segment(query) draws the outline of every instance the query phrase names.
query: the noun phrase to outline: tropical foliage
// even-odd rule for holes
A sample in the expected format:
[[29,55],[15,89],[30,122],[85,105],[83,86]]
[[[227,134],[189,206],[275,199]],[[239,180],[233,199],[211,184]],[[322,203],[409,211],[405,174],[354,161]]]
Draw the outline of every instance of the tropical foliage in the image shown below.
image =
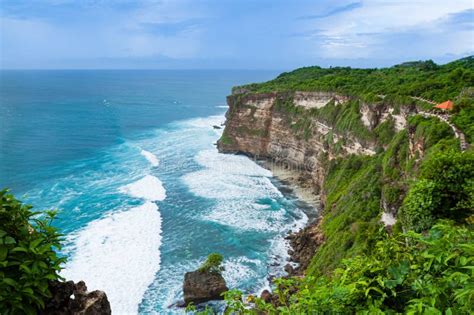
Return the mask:
[[235,312],[242,314],[258,314],[265,310],[269,314],[343,313],[378,314],[393,314],[397,313],[418,314],[468,314],[474,304],[474,283],[472,273],[474,269],[474,232],[471,228],[455,225],[449,221],[441,221],[432,228],[427,235],[411,232],[383,239],[376,244],[370,254],[357,256],[344,260],[331,276],[323,276],[316,279],[310,276],[303,279],[292,278],[278,280],[275,293],[278,297],[278,305],[267,304],[259,300],[256,308],[245,308],[242,302],[236,302],[235,291],[228,304],[229,315]]
[[246,85],[234,89],[238,90],[246,90],[252,92],[297,91],[333,91],[363,98],[371,101],[376,100],[378,95],[389,95],[396,102],[405,102],[404,96],[418,96],[441,102],[448,99],[457,97],[463,89],[474,86],[474,57],[470,56],[444,65],[438,65],[431,61],[408,62],[388,68],[374,69],[355,69],[348,67],[340,67],[322,68],[317,66],[301,68],[293,71],[280,74],[276,79],[263,83]]
[[225,269],[222,265],[223,260],[223,256],[220,254],[216,253],[212,253],[210,254],[209,254],[205,262],[200,266],[198,270],[202,272],[220,273]]
[[49,281],[60,279],[59,272],[64,261],[56,252],[60,247],[61,234],[50,224],[56,214],[52,210],[40,213],[31,211],[31,206],[23,204],[5,190],[0,192],[0,314],[36,314],[38,310],[44,308],[46,299],[51,296],[48,285]]
[[[340,135],[363,143],[369,141],[378,145],[376,154],[369,156],[351,155],[330,160],[320,153],[319,158],[326,170],[324,186],[325,201],[320,228],[326,240],[315,252],[304,278],[277,279],[271,304],[256,298],[253,304],[243,303],[238,292],[228,293],[228,313],[289,314],[336,313],[391,314],[399,313],[418,314],[468,314],[474,304],[474,242],[472,225],[474,221],[474,153],[472,148],[462,152],[450,126],[441,120],[417,115],[408,118],[408,128],[397,132],[391,119],[370,130],[361,122],[359,107],[364,103],[373,106],[392,106],[395,114],[404,105],[432,108],[430,104],[422,104],[411,97],[417,96],[438,101],[453,99],[456,104],[450,120],[465,133],[468,141],[474,139],[474,57],[469,57],[442,66],[436,65],[432,61],[407,63],[384,69],[364,69],[307,67],[286,73],[269,82],[238,87],[236,93],[247,93],[281,91],[274,107],[288,118],[288,124],[298,137],[305,140],[311,133],[311,121],[315,118],[324,122]],[[291,102],[294,91],[332,91],[352,96],[347,104],[339,105],[332,102],[323,107],[306,110],[296,106]],[[398,210],[397,223],[387,230],[380,221],[381,212]],[[326,146],[336,153],[342,139],[335,143],[333,133],[326,134]]]

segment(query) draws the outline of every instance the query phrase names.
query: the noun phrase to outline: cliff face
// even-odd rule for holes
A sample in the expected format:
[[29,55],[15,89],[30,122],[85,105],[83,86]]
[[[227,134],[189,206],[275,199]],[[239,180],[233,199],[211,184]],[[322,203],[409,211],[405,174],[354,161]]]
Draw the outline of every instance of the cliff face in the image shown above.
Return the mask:
[[282,166],[294,169],[309,179],[316,193],[320,192],[324,180],[325,166],[332,159],[350,154],[365,155],[374,155],[378,147],[385,146],[375,135],[383,125],[394,133],[406,127],[408,116],[417,109],[409,106],[397,108],[382,104],[373,105],[360,102],[343,95],[325,92],[295,92],[293,93],[231,94],[227,99],[229,109],[226,115],[227,120],[223,136],[218,143],[218,151],[228,153],[241,153],[269,160]]

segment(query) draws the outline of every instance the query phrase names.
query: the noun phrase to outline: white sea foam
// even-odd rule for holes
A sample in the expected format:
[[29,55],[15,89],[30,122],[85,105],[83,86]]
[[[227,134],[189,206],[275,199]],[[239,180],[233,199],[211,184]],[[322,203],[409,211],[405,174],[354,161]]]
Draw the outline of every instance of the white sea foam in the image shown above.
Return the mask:
[[285,209],[272,209],[270,204],[261,204],[257,200],[266,198],[270,200],[283,197],[270,180],[271,172],[261,167],[246,157],[242,156],[220,154],[214,149],[201,151],[195,159],[204,169],[187,174],[182,178],[192,192],[199,196],[217,200],[216,205],[207,213],[203,213],[203,219],[246,230],[279,231],[285,226]]
[[89,290],[99,289],[106,292],[114,314],[136,314],[140,303],[144,294],[160,267],[161,223],[161,217],[157,206],[149,200],[142,205],[122,212],[112,213],[101,219],[91,222],[84,228],[69,237],[74,245],[66,250],[74,252],[62,273],[65,278],[76,281],[85,280]]
[[159,159],[152,153],[148,151],[142,149],[140,153],[143,157],[144,156],[153,167],[157,167],[159,164]]
[[159,179],[151,175],[146,175],[146,176],[137,181],[130,184],[124,186],[120,188],[120,191],[134,197],[143,199],[151,201],[163,201],[166,197],[166,191]]
[[208,128],[213,126],[214,125],[219,125],[225,121],[225,117],[222,115],[213,115],[215,116],[211,116],[203,118],[196,118],[188,120],[187,120],[183,122],[185,126],[190,126],[196,128]]
[[223,275],[229,287],[237,287],[240,283],[248,281],[259,277],[255,271],[256,267],[262,266],[262,261],[254,259],[250,259],[244,256],[239,257],[235,257],[225,260],[223,264],[224,268]]

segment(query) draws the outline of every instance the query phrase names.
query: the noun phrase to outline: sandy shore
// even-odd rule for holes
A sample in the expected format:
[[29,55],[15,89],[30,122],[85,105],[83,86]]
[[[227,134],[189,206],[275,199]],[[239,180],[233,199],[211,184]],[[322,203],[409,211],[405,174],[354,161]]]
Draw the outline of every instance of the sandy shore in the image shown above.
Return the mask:
[[320,196],[314,192],[313,188],[311,187],[304,186],[299,179],[301,175],[296,171],[287,169],[277,165],[274,163],[262,162],[262,166],[268,169],[272,172],[273,176],[282,182],[289,184],[292,191],[298,199],[306,203],[317,211],[319,211],[320,207]]

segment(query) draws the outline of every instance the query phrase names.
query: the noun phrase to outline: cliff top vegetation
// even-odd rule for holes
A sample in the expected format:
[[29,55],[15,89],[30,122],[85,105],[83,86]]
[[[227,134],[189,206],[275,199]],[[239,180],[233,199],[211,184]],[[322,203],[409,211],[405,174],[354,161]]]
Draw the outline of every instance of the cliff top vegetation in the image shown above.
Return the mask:
[[276,78],[267,82],[244,85],[236,88],[252,92],[262,93],[280,91],[325,91],[338,92],[353,96],[368,98],[383,95],[417,96],[440,102],[454,98],[470,87],[474,87],[474,55],[443,65],[438,65],[431,60],[425,61],[407,62],[387,68],[360,69],[347,67],[340,67],[322,68],[318,66],[305,67],[281,74]]

